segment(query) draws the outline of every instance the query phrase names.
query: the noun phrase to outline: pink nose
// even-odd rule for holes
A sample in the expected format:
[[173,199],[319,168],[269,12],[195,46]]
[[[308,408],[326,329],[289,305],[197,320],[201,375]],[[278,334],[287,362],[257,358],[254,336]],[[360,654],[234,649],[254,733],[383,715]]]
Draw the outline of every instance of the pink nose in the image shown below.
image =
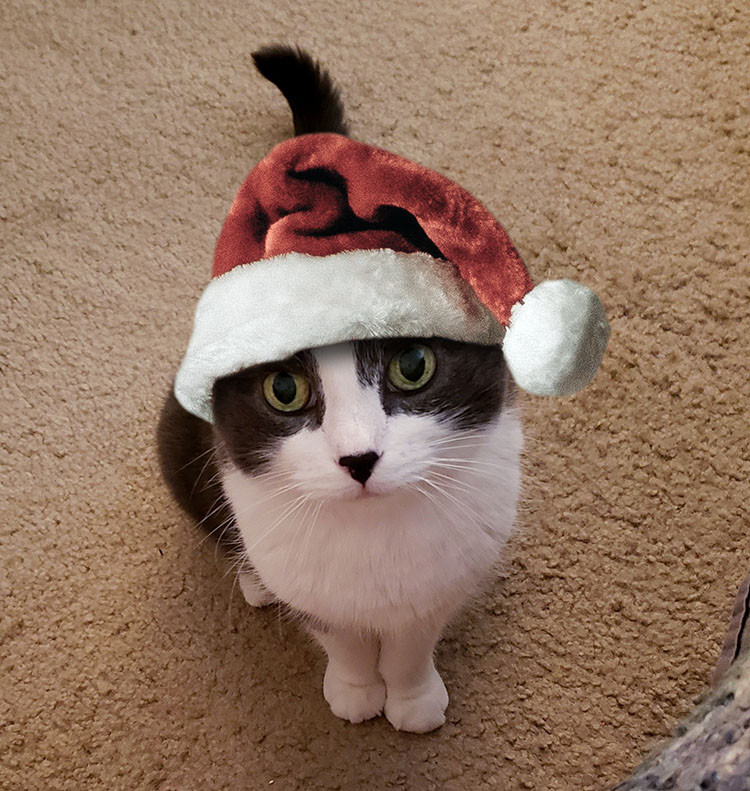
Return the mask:
[[342,456],[338,463],[343,467],[347,468],[352,478],[360,483],[364,485],[371,475],[374,466],[380,457],[377,453],[371,451],[361,454]]

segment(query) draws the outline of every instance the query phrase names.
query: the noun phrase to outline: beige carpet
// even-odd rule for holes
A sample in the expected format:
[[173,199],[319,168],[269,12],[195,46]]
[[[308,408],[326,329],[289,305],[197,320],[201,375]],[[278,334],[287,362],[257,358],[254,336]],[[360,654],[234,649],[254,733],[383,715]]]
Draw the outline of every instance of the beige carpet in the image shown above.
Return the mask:
[[[688,710],[710,676],[736,587],[750,565],[748,538],[748,274],[750,141],[748,124],[750,7],[742,0],[631,2],[473,0],[465,2],[235,2],[94,3],[15,0],[2,6],[0,184],[2,365],[0,787],[17,791],[252,789],[603,789],[620,777]],[[568,400],[526,399],[529,445],[522,529],[500,579],[450,629],[437,658],[453,696],[445,728],[425,737],[397,734],[382,720],[354,727],[332,718],[321,695],[322,656],[272,610],[256,613],[245,606],[225,566],[172,503],[156,472],[153,433],[161,398],[185,348],[196,298],[207,280],[214,241],[236,189],[252,165],[290,131],[290,116],[275,89],[252,73],[249,54],[259,43],[299,41],[331,66],[342,87],[355,136],[441,170],[483,199],[508,228],[536,278],[574,276],[595,288],[604,298],[614,331],[604,366],[592,387]]]

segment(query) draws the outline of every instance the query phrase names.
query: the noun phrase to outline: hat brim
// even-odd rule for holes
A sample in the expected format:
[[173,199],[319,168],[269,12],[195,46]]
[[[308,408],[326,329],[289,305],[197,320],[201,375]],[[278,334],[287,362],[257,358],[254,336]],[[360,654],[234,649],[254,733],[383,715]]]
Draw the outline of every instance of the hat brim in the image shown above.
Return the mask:
[[323,257],[291,253],[238,266],[212,281],[204,291],[197,306],[192,336],[175,381],[175,397],[188,412],[213,423],[212,394],[215,380],[257,364],[283,360],[301,350],[354,340],[396,337],[438,337],[489,345],[502,343],[504,329],[451,264],[422,253],[401,253],[386,249],[349,251]]

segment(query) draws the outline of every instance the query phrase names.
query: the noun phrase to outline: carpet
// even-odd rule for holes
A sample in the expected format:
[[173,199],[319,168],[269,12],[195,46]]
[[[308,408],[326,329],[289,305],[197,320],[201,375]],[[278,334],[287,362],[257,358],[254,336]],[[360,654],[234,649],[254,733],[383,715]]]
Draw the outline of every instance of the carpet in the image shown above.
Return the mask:
[[[0,445],[0,619],[0,786],[17,791],[106,789],[548,789],[602,789],[622,778],[686,711],[710,680],[737,587],[750,565],[748,538],[748,318],[750,6],[738,0],[633,2],[471,0],[455,3],[348,2],[97,2],[10,0],[0,12],[3,119],[0,150],[2,437]],[[271,42],[299,43],[328,65],[341,87],[354,136],[441,171],[481,199],[507,228],[536,279],[571,277],[595,289],[606,305],[613,332],[603,367],[590,387],[568,400],[525,397],[526,475],[519,530],[495,579],[449,628],[436,656],[452,697],[445,727],[425,737],[396,733],[382,718],[356,727],[333,718],[322,697],[322,653],[272,608],[257,613],[245,606],[226,563],[171,502],[157,470],[153,430],[161,402],[186,346],[196,299],[208,278],[214,242],[237,187],[255,162],[292,131],[289,112],[276,89],[253,72],[250,51]]]

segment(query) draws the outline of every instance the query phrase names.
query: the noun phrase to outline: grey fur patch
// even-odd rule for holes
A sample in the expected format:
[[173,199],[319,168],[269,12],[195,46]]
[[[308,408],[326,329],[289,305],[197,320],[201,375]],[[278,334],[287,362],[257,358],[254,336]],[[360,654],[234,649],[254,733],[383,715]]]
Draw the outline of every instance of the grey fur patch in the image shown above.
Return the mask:
[[[215,420],[215,431],[232,462],[246,473],[262,472],[273,459],[275,449],[281,440],[294,434],[307,427],[317,427],[321,425],[325,407],[324,396],[314,356],[310,351],[303,351],[286,360],[275,363],[253,366],[233,375],[220,379],[215,383],[213,397],[213,408]],[[311,385],[311,397],[308,407],[296,413],[284,413],[276,411],[268,403],[263,394],[263,382],[267,375],[277,371],[286,371],[307,377]]]
[[[358,341],[354,343],[358,378],[361,383],[378,387],[386,414],[428,414],[443,418],[459,429],[475,428],[490,423],[501,411],[506,395],[512,387],[500,346],[471,344],[439,338],[414,338]],[[423,389],[415,391],[401,391],[389,383],[387,376],[388,366],[393,357],[415,343],[430,346],[436,358],[436,373]]]
[[[250,474],[263,472],[269,465],[280,442],[304,428],[321,426],[325,410],[325,397],[313,352],[306,350],[284,361],[252,367],[217,381],[214,390],[214,426],[186,412],[169,392],[161,417],[158,434],[159,453],[164,477],[178,502],[195,520],[223,537],[228,548],[237,548],[238,535],[219,481],[219,468],[228,461]],[[377,387],[386,414],[436,415],[458,429],[476,428],[491,422],[504,406],[514,401],[515,388],[506,368],[501,348],[433,338],[358,341],[354,343],[357,376],[362,385]],[[406,392],[396,389],[387,379],[388,365],[395,355],[414,343],[429,345],[436,357],[436,374],[422,390]],[[310,380],[312,393],[309,406],[297,414],[276,412],[264,398],[262,384],[268,374],[279,369],[301,374]]]

